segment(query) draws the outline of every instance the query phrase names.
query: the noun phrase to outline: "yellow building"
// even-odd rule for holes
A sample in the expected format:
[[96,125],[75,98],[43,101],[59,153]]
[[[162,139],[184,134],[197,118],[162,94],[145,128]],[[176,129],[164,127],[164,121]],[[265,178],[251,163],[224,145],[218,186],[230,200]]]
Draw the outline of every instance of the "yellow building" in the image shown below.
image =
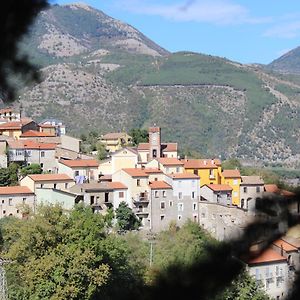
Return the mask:
[[11,121],[1,124],[0,125],[0,134],[3,135],[11,137],[18,140],[22,133],[23,133],[29,130],[38,130],[38,126],[33,120],[26,118],[25,118],[18,121]]
[[211,184],[221,184],[221,161],[218,159],[187,159],[183,160],[184,164],[184,168],[185,172],[190,173],[192,173],[199,176],[200,178],[200,186]]
[[102,137],[100,140],[105,146],[107,151],[111,152],[115,152],[121,149],[132,142],[132,137],[127,134],[128,133],[122,132],[120,133],[108,133],[103,136]]
[[232,187],[232,204],[235,205],[240,206],[240,190],[241,178],[240,171],[238,170],[224,170],[222,173],[222,184],[226,184]]

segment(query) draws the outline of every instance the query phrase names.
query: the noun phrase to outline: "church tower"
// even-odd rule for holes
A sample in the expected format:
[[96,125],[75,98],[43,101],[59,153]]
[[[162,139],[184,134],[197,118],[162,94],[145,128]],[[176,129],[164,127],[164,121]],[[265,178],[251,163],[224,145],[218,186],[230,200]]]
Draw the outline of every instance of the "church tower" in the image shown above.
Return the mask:
[[161,157],[161,134],[160,127],[150,127],[149,130],[149,156],[150,160],[154,158],[158,158]]

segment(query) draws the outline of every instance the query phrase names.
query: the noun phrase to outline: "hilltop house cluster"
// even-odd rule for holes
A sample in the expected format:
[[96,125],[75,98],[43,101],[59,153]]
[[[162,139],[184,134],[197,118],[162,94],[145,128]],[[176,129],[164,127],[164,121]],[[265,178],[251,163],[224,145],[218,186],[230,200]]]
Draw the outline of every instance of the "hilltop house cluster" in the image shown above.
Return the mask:
[[[128,147],[132,139],[127,133],[108,133],[100,139],[111,155],[106,159],[99,162],[95,157],[85,155],[80,152],[80,140],[66,135],[65,127],[60,121],[49,119],[38,124],[32,119],[24,118],[10,109],[0,110],[0,165],[3,169],[12,161],[23,165],[40,164],[44,172],[20,178],[18,186],[0,187],[0,218],[7,216],[26,217],[26,207],[34,211],[39,204],[59,204],[67,211],[72,209],[77,202],[89,205],[95,213],[105,214],[109,208],[117,209],[124,200],[140,220],[143,230],[148,230],[155,233],[168,228],[170,222],[176,222],[179,227],[189,219],[199,224],[219,240],[237,237],[243,233],[243,229],[256,217],[256,202],[265,197],[276,195],[280,197],[293,197],[291,193],[280,190],[276,185],[265,185],[260,176],[241,176],[239,170],[223,170],[219,159],[179,159],[177,143],[162,143],[161,138],[161,131],[159,127],[149,127],[149,143],[141,143],[136,147]],[[300,265],[300,242],[284,239],[277,241],[260,255],[247,262],[249,271],[264,287],[269,294],[276,299],[282,299],[286,294],[289,285]],[[299,213],[300,207],[293,207],[295,213]]]

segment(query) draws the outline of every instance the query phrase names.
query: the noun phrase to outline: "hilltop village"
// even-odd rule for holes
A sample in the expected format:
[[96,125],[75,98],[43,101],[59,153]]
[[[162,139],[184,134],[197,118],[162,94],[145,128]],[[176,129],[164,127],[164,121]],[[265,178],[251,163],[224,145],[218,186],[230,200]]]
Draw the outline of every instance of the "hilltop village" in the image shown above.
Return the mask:
[[[240,237],[245,227],[261,215],[256,210],[256,202],[273,197],[279,200],[292,198],[294,194],[278,188],[275,184],[266,185],[260,176],[241,176],[239,169],[224,170],[219,159],[211,158],[201,159],[179,158],[177,142],[167,143],[163,142],[160,128],[156,126],[149,128],[149,143],[141,143],[135,147],[131,146],[133,138],[126,133],[108,133],[101,137],[101,142],[109,153],[106,159],[99,161],[94,156],[81,153],[81,140],[67,135],[64,123],[51,118],[37,124],[33,119],[24,118],[12,109],[1,109],[0,114],[0,168],[7,168],[12,162],[25,166],[39,163],[43,174],[31,174],[24,176],[18,175],[18,185],[0,187],[1,206],[0,211],[0,218],[12,216],[19,218],[28,218],[28,211],[34,212],[39,205],[44,204],[51,205],[60,204],[67,213],[78,203],[90,206],[95,213],[106,214],[109,209],[116,210],[123,201],[127,204],[140,221],[140,231],[155,233],[168,228],[171,222],[176,222],[177,226],[181,226],[188,220],[196,222],[219,241]],[[300,267],[300,240],[284,237],[276,241],[258,256],[245,262],[248,266],[249,273],[262,285],[268,294],[276,299],[281,299],[286,296],[289,287],[292,283],[296,272]],[[299,205],[290,207],[294,214],[299,214]]]

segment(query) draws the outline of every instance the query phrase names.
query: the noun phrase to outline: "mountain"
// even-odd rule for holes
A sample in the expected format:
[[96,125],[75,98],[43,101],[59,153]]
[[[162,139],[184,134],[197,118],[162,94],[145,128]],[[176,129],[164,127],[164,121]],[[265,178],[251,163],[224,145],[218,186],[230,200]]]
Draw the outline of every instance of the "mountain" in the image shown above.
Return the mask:
[[221,155],[222,158],[233,156],[249,160],[259,160],[264,162],[294,166],[300,165],[300,100],[299,96],[300,82],[297,77],[289,78],[265,71],[258,66],[240,64],[223,58],[189,52],[170,53],[153,42],[131,26],[116,20],[82,3],[63,6],[56,5],[41,13],[21,47],[42,67],[43,79],[39,84],[26,87],[20,94],[20,100],[27,115],[39,120],[46,117],[54,117],[62,119],[71,133],[78,135],[82,132],[92,130],[103,132],[114,130],[127,130],[134,127],[147,127],[154,123],[162,127],[163,141],[179,141],[182,152],[197,151],[206,156],[213,157]]
[[267,69],[282,73],[299,74],[300,74],[300,47],[291,50],[272,62],[268,65],[267,64]]

